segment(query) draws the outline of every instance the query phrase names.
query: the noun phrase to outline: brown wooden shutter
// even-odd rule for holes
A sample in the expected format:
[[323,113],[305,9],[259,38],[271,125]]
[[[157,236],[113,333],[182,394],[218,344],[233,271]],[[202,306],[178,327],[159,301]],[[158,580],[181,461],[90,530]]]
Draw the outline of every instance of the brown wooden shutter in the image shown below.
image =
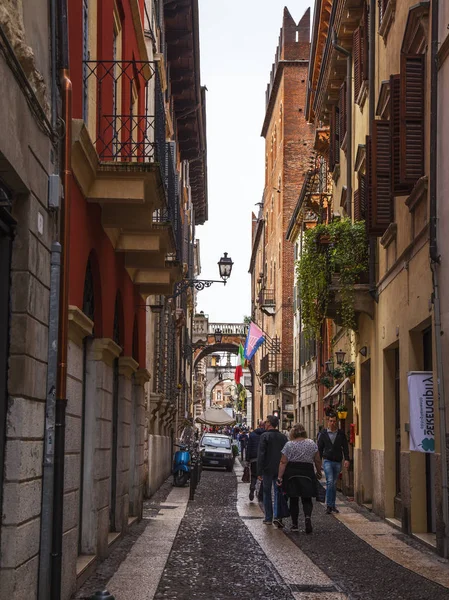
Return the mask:
[[411,55],[401,54],[400,90],[400,177],[401,183],[411,186],[424,174],[424,79],[425,72],[424,55]]
[[390,129],[390,122],[386,120],[377,120],[373,122],[373,127],[371,145],[371,166],[370,181],[371,189],[370,198],[368,231],[370,235],[374,235],[379,236],[383,234],[389,225],[394,219],[393,203],[391,192],[391,152]]
[[330,135],[329,158],[329,167],[330,171],[333,171],[335,166],[339,161],[339,116],[338,109],[334,104],[331,109],[330,120]]
[[401,184],[400,169],[401,145],[400,139],[401,137],[400,105],[401,101],[400,90],[400,75],[392,75],[390,78],[390,127],[391,145],[392,167],[392,177],[391,181],[392,187],[392,195],[399,195],[407,193],[410,189],[410,185]]
[[368,80],[369,76],[369,46],[370,24],[369,6],[365,1],[364,7],[363,16],[363,30],[361,48],[362,46],[362,80]]
[[364,220],[366,217],[366,211],[367,193],[366,176],[359,173],[359,186],[360,204],[361,220]]
[[354,218],[354,221],[361,221],[362,219],[361,215],[360,194],[360,190],[358,189],[354,191],[354,210],[353,214]]
[[361,39],[362,35],[362,29],[363,28],[359,27],[354,30],[353,37],[353,56],[354,78],[354,100],[357,104],[357,99],[359,95],[361,87],[362,81],[362,51],[361,47],[362,41]]
[[358,178],[358,189],[354,193],[354,221],[361,221],[365,220],[366,214],[366,180],[365,176],[359,173]]
[[335,141],[336,129],[335,124],[335,108],[336,107],[332,106],[330,115],[329,126],[329,170],[332,172],[335,166]]
[[367,235],[370,235],[369,225],[371,218],[372,191],[371,183],[372,175],[372,159],[371,140],[370,136],[366,136],[366,192],[365,196],[366,202],[365,219],[365,223]]
[[346,80],[341,86],[339,92],[339,99],[338,108],[340,117],[339,120],[339,128],[340,146],[342,145],[346,132],[346,126],[347,122],[346,117]]

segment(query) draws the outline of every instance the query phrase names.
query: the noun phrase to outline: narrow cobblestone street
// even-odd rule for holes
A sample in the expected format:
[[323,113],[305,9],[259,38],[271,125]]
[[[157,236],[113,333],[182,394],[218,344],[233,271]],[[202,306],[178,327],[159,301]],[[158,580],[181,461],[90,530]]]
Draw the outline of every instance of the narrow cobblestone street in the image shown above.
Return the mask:
[[[315,504],[313,517],[314,533],[307,536],[301,528],[299,533],[289,533],[289,521],[283,531],[262,524],[262,512],[257,503],[248,501],[248,485],[241,483],[241,466],[237,463],[234,473],[205,470],[193,503],[188,501],[188,488],[173,488],[168,495],[168,483],[147,503],[144,524],[138,526],[140,534],[125,537],[95,575],[83,587],[75,597],[79,599],[87,598],[102,586],[114,594],[115,600],[229,600],[233,598],[269,600],[382,600],[390,598],[402,600],[419,600],[428,598],[449,599],[449,564],[422,546],[397,532],[369,513],[364,514],[340,497],[341,514],[337,518],[325,514],[323,505]],[[380,546],[376,549],[351,530],[347,523],[363,519],[364,534],[371,532],[375,539],[386,538],[385,549]],[[419,558],[424,576],[412,571],[414,557]],[[390,552],[395,560],[383,555]]]

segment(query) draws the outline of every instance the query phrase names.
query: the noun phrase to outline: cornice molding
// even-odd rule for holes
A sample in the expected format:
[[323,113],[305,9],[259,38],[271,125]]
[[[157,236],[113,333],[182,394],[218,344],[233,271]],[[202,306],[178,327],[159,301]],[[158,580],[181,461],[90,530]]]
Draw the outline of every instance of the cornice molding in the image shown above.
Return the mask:
[[68,338],[80,347],[82,347],[84,338],[88,336],[92,335],[94,324],[77,306],[69,306],[68,319]]
[[425,175],[418,180],[411,192],[405,203],[409,209],[410,212],[413,212],[418,204],[427,197],[428,183],[428,177],[429,176]]
[[146,384],[145,383],[149,382],[151,378],[151,374],[148,370],[144,368],[139,368],[141,369],[137,369],[134,375],[134,382],[138,385],[144,386]]
[[131,379],[133,375],[138,369],[139,363],[129,356],[122,356],[124,357],[119,357],[118,361],[119,369],[119,375],[122,375],[128,379]]
[[93,342],[93,360],[101,361],[108,365],[108,366],[112,367],[115,359],[119,357],[122,350],[112,339],[108,338],[95,338]]

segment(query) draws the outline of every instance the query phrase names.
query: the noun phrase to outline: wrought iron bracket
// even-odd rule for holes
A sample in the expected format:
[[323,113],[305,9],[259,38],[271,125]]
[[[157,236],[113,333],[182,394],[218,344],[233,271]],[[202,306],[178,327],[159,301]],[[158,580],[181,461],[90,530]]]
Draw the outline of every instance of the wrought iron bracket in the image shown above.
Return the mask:
[[185,344],[183,347],[183,356],[186,358],[191,358],[194,353],[197,349],[201,349],[205,348],[208,344],[203,344],[199,343],[201,344]]
[[190,288],[194,288],[198,291],[202,291],[203,289],[208,288],[214,283],[220,283],[225,285],[227,281],[213,280],[185,279],[175,284],[174,293],[168,298],[176,298],[186,291]]

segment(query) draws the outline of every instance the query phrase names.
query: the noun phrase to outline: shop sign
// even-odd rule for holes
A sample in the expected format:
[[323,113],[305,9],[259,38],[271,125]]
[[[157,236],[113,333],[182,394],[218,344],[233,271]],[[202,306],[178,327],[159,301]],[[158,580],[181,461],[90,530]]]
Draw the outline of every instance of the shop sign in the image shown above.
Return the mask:
[[433,374],[431,371],[415,371],[408,373],[409,406],[410,414],[410,450],[428,453],[433,453],[435,450],[435,410],[434,397]]

